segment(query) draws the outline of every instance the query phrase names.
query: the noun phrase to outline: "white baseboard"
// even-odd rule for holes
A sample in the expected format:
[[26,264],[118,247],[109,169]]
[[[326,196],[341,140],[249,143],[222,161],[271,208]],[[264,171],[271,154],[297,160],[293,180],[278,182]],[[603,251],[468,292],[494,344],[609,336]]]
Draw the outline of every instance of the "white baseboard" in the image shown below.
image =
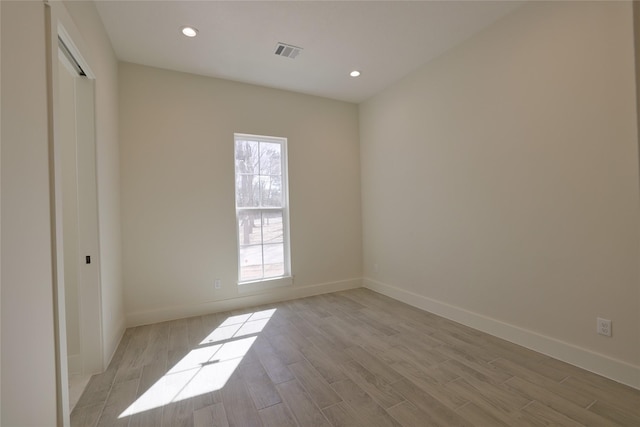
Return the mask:
[[640,366],[636,366],[553,338],[457,307],[402,289],[367,278],[363,278],[362,282],[364,287],[410,305],[522,346],[587,370],[640,390]]
[[118,324],[113,333],[111,337],[108,337],[103,350],[104,354],[104,363],[103,370],[107,369],[118,347],[126,329],[125,324],[125,319],[123,318],[119,320]]
[[243,295],[233,298],[208,302],[199,304],[176,306],[153,310],[136,312],[127,314],[126,325],[130,327],[195,316],[238,309],[248,307],[327,293],[340,291],[362,287],[362,278],[355,278],[340,281],[324,283],[306,286],[290,286],[271,289],[249,295]]
[[82,359],[80,354],[75,354],[71,355],[67,355],[68,365],[68,374],[71,375],[77,375],[81,374],[82,370]]

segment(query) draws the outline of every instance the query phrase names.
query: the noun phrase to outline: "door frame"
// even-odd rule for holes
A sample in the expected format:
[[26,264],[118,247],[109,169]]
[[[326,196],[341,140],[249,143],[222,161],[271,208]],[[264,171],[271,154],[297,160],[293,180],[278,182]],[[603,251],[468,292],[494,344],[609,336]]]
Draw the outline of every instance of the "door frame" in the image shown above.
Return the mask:
[[[83,186],[92,186],[95,217],[89,226],[95,234],[90,245],[92,265],[93,279],[78,287],[80,338],[82,369],[87,374],[102,372],[105,368],[103,354],[102,306],[101,295],[96,162],[95,106],[95,75],[86,59],[86,52],[81,35],[61,2],[45,2],[46,10],[46,53],[48,100],[50,187],[54,313],[54,328],[56,351],[57,425],[62,426],[70,426],[69,393],[69,377],[67,353],[66,311],[64,279],[64,262],[62,214],[62,197],[60,123],[58,105],[59,100],[58,67],[59,38],[63,41],[88,78],[78,86],[77,94],[89,103],[89,108],[82,113],[84,119],[92,122],[80,130],[92,153],[92,165],[86,165],[93,175],[89,183],[78,180]],[[80,258],[84,259],[87,245],[79,242],[79,278],[87,268],[80,262]]]

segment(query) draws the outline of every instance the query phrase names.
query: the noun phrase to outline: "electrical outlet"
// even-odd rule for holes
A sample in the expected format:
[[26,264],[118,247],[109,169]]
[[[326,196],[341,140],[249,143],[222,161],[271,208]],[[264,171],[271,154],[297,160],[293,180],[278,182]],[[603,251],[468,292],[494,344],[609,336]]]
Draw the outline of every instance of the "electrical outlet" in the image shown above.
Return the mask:
[[611,320],[601,318],[597,318],[597,332],[598,334],[607,336],[611,337],[612,335],[612,324]]
[[215,279],[214,284],[214,288],[217,289],[221,289],[221,280],[219,279]]

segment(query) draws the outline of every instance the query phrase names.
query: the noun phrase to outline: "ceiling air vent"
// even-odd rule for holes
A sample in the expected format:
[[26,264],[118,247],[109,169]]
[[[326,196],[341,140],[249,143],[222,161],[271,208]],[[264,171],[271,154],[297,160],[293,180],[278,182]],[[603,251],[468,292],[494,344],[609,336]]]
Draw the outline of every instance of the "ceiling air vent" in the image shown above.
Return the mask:
[[294,59],[300,54],[302,48],[287,44],[279,42],[276,46],[275,53],[276,55]]

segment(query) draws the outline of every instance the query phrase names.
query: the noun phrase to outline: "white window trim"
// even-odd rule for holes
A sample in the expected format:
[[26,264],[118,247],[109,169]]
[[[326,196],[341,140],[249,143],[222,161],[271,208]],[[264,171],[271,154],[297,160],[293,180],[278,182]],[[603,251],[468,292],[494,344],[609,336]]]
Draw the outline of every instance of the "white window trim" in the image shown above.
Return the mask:
[[245,293],[262,291],[276,288],[289,286],[293,285],[293,277],[289,275],[289,276],[278,277],[274,278],[269,278],[256,281],[238,282],[238,293]]
[[[290,238],[289,217],[289,196],[288,173],[288,155],[287,138],[283,137],[277,137],[240,133],[234,133],[234,195],[236,219],[236,228],[237,270],[238,278],[237,283],[239,293],[251,292],[293,285],[293,278],[291,270]],[[237,140],[244,140],[242,139],[254,140],[265,142],[277,143],[281,145],[281,152],[282,162],[281,169],[283,193],[283,202],[282,207],[271,208],[271,207],[258,208],[252,207],[242,208],[238,208],[237,203],[237,199],[235,159],[235,145]],[[248,210],[253,210],[262,211],[275,210],[282,211],[283,227],[284,275],[256,280],[244,281],[240,281],[241,265],[239,230],[238,212]]]

